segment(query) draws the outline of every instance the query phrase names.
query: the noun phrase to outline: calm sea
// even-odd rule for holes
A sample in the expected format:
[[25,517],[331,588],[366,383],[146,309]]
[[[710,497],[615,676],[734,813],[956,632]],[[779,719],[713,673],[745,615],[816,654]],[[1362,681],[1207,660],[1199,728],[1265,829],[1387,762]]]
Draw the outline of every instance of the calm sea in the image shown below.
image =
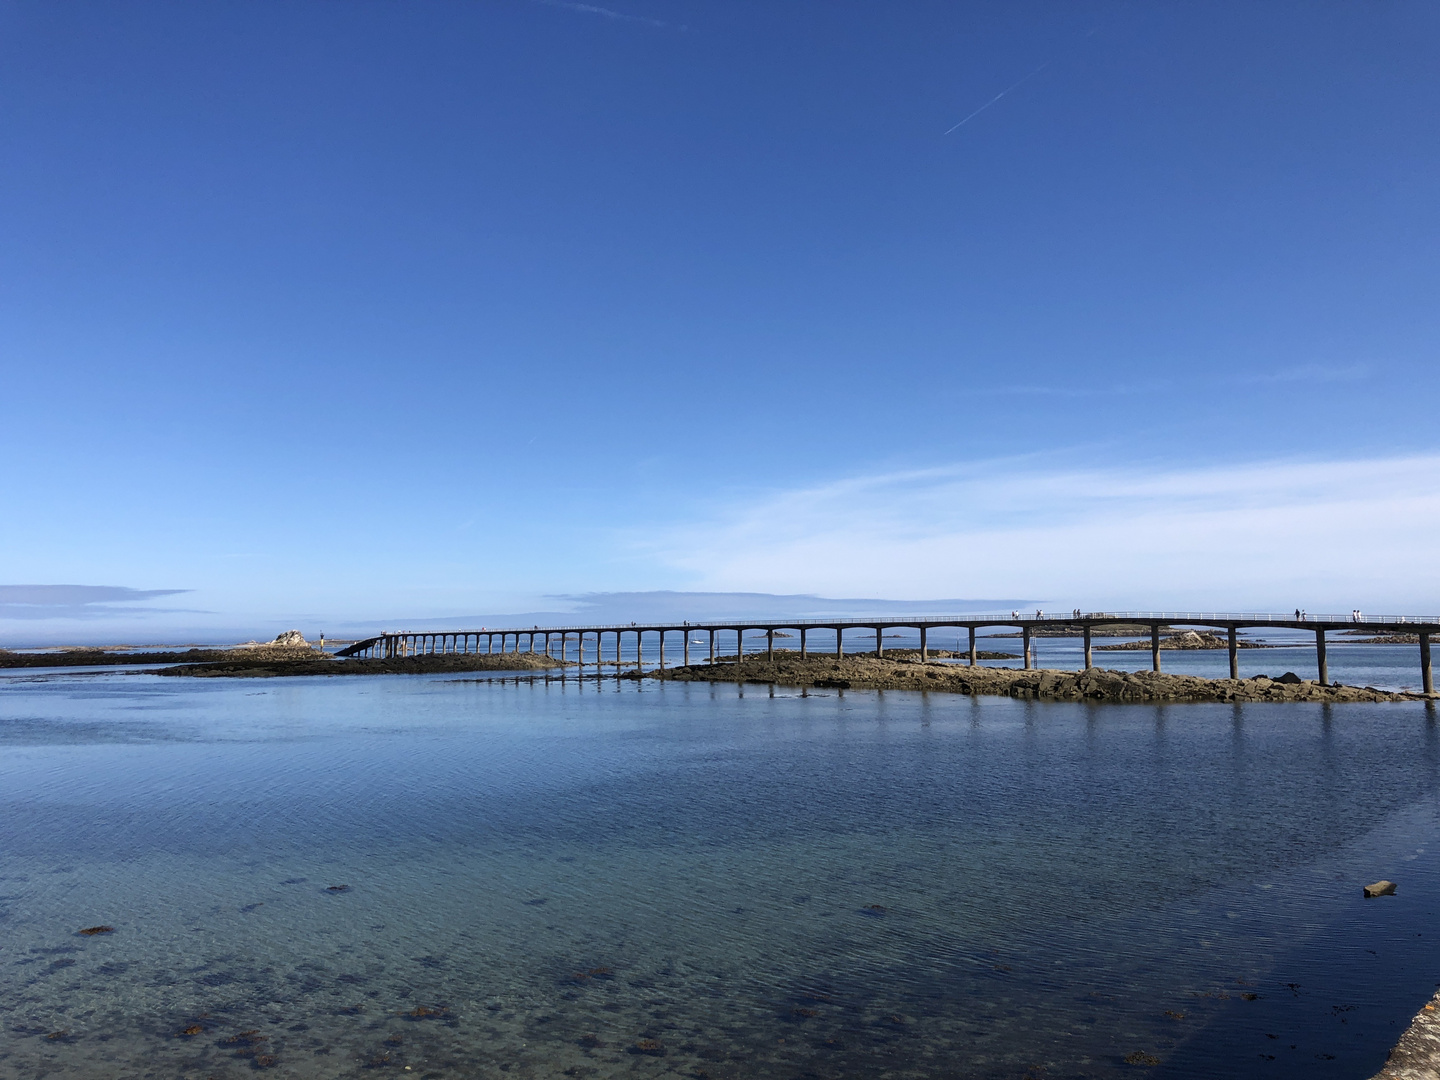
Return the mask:
[[[17,672],[0,678],[0,1078],[55,1077],[423,1077],[1367,1077],[1440,979],[1440,732],[1427,706],[1093,706],[905,693],[808,693],[754,687],[434,677],[195,681],[136,675]],[[1397,896],[1364,901],[1360,886],[1384,876],[1400,882]]]

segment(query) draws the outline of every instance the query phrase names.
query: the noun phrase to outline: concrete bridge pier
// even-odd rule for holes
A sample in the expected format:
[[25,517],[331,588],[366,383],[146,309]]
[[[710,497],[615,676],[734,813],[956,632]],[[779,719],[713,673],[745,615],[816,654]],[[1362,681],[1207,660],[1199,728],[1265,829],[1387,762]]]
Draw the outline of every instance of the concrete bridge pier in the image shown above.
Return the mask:
[[1422,690],[1427,695],[1435,694],[1431,660],[1430,633],[1423,631],[1419,635],[1420,653],[1422,673]]
[[927,647],[927,628],[923,626],[919,628],[920,630],[920,660],[922,664],[928,662]]
[[843,629],[837,626],[836,631],[837,638],[835,655],[839,659],[843,654]]
[[716,655],[715,637],[716,631],[712,628],[709,632],[709,663],[713,665],[715,663]]
[[807,629],[802,627],[800,630],[800,654],[802,659],[807,658]]
[[738,628],[736,629],[737,637],[737,662],[743,659],[743,629]]
[[1151,628],[1151,638],[1152,670],[1155,672],[1161,672],[1160,643],[1160,627],[1158,623],[1152,623]]
[[1091,626],[1087,623],[1084,628],[1083,638],[1084,656],[1084,668],[1087,670],[1093,667],[1092,636]]
[[1324,629],[1316,629],[1316,638],[1318,678],[1321,685],[1329,686],[1327,655],[1326,650],[1326,641]]
[[658,632],[659,640],[659,669],[662,673],[665,669],[665,647],[666,631],[662,629]]
[[968,628],[969,651],[968,658],[968,666],[972,667],[976,666],[977,660],[976,637],[976,628],[972,626]]
[[772,663],[774,662],[774,629],[772,628],[767,630],[767,660]]
[[643,670],[643,632],[639,630],[636,631],[637,641],[637,671]]
[[584,661],[584,633],[577,633],[577,663],[580,673],[583,673]]
[[1028,626],[1022,626],[1022,633],[1023,668],[1027,670],[1032,669],[1031,628]]
[[1227,632],[1227,643],[1230,678],[1238,681],[1238,632],[1236,626],[1230,625]]
[[690,647],[689,630],[688,625],[684,629],[683,654],[683,665],[688,668],[690,665],[690,660],[689,651]]

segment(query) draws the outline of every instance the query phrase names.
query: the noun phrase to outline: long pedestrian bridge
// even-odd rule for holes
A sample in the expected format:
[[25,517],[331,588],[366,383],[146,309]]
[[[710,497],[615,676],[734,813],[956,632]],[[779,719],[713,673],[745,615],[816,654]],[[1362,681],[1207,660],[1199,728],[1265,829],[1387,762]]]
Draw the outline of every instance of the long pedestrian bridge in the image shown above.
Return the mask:
[[[976,665],[976,630],[988,628],[1017,628],[1021,635],[1024,668],[1033,667],[1032,636],[1043,631],[1048,637],[1069,633],[1084,639],[1084,667],[1092,668],[1092,631],[1121,624],[1148,627],[1153,671],[1160,671],[1162,630],[1181,628],[1221,630],[1227,633],[1230,677],[1238,679],[1238,633],[1241,629],[1278,628],[1314,633],[1320,683],[1328,684],[1327,633],[1358,629],[1378,635],[1417,635],[1424,693],[1433,695],[1430,637],[1440,633],[1440,616],[1393,616],[1282,614],[1170,612],[1069,612],[1063,614],[1013,611],[1007,614],[845,619],[736,621],[587,625],[416,632],[388,632],[358,642],[335,654],[341,657],[393,658],[422,655],[525,652],[553,655],[558,643],[561,660],[567,660],[573,638],[578,662],[584,666],[587,642],[593,643],[595,663],[643,667],[646,638],[656,644],[659,669],[666,667],[666,642],[679,634],[683,664],[690,665],[694,634],[709,635],[697,643],[708,646],[708,663],[717,660],[717,638],[733,637],[736,656],[760,653],[755,635],[764,634],[763,651],[773,660],[776,636],[798,632],[800,656],[807,656],[812,631],[833,632],[835,656],[846,653],[846,631],[865,644],[874,636],[869,655],[883,656],[885,630],[918,629],[920,661],[927,662],[929,633],[934,630],[968,630],[968,664]],[[634,660],[621,661],[625,635],[634,635]],[[605,643],[613,636],[613,662],[602,658]]]

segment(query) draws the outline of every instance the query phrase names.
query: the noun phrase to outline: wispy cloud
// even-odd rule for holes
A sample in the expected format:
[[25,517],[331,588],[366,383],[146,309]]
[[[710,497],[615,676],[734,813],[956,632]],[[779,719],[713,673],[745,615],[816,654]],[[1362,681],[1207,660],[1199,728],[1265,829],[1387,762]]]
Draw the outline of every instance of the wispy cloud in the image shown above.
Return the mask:
[[1440,531],[1440,455],[1340,461],[1269,461],[1184,469],[1066,467],[1052,459],[1008,459],[945,468],[854,477],[812,487],[765,493],[745,502],[712,507],[707,519],[634,540],[664,564],[686,572],[697,588],[923,597],[940,595],[1037,596],[1088,606],[1184,604],[1188,606],[1254,605],[1363,607],[1377,604],[1440,607],[1440,561],[1434,557],[1434,538]]
[[186,612],[190,609],[143,607],[137,605],[142,602],[185,593],[191,590],[177,589],[144,590],[115,586],[56,585],[0,585],[0,619],[95,619],[143,613],[150,614]]
[[594,15],[617,21],[631,22],[658,27],[666,27],[671,25],[661,20],[642,16],[631,15],[601,6],[567,0],[530,0],[530,2],[552,7],[564,9],[584,14]]
[[1269,371],[1253,372],[1236,376],[1230,381],[1245,385],[1273,385],[1303,383],[1339,383],[1360,381],[1370,374],[1370,366],[1363,364],[1337,365],[1310,364],[1293,366]]

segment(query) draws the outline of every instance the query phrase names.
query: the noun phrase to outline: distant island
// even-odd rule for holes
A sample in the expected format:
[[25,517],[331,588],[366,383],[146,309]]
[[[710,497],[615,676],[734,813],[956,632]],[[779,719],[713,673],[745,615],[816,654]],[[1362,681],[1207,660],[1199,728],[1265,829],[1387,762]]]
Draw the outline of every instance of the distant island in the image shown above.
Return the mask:
[[[1228,650],[1228,639],[1211,632],[1199,632],[1192,630],[1167,634],[1160,639],[1159,648],[1171,650]],[[1094,651],[1150,651],[1153,643],[1148,638],[1117,644],[1096,646]],[[1263,649],[1280,647],[1263,642],[1237,638],[1236,646],[1240,649]]]

